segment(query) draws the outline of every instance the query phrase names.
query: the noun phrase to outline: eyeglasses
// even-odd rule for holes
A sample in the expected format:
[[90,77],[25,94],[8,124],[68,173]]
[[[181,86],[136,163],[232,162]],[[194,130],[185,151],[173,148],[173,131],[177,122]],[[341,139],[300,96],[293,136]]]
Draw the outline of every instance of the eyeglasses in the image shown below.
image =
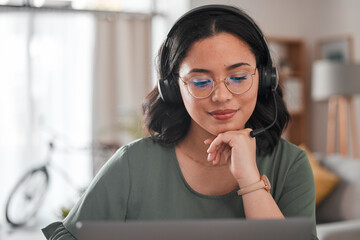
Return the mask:
[[195,75],[183,78],[179,77],[182,81],[187,87],[188,92],[194,97],[200,99],[206,98],[210,96],[214,90],[216,81],[224,81],[225,86],[231,93],[239,95],[244,93],[248,91],[252,87],[253,81],[253,76],[256,72],[256,67],[253,74],[247,71],[243,70],[238,71],[230,73],[224,80],[214,80],[211,76],[204,74]]

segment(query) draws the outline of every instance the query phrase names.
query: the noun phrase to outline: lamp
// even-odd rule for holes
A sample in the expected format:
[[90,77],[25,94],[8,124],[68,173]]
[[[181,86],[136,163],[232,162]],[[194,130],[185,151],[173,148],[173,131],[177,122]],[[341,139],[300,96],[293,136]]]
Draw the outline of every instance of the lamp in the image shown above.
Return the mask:
[[[335,153],[336,137],[336,127],[338,130],[339,138],[339,152],[342,156],[347,154],[347,134],[351,132],[353,151],[354,157],[359,157],[358,140],[357,133],[355,104],[353,96],[360,93],[360,64],[356,63],[342,63],[331,61],[316,61],[313,65],[312,98],[316,101],[328,100],[328,115],[327,138],[327,155]],[[348,122],[350,122],[350,131],[348,131]]]

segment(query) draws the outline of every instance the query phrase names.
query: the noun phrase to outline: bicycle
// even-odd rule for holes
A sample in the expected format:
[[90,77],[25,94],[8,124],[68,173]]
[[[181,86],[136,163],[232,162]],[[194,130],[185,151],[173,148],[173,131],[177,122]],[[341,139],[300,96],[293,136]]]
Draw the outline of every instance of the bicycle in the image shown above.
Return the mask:
[[[6,220],[12,227],[21,227],[26,225],[35,219],[36,215],[40,208],[48,189],[50,180],[49,168],[51,164],[53,154],[55,149],[53,141],[50,141],[48,145],[48,151],[45,158],[45,163],[26,172],[15,185],[10,193],[6,203],[5,214]],[[118,145],[100,144],[99,146],[91,145],[91,147],[80,148],[76,148],[76,150],[90,150],[93,157],[97,155],[102,155],[102,158],[108,157],[113,154],[114,150],[118,148]],[[57,170],[68,183],[70,186],[74,186],[73,182],[71,181],[66,172],[58,168]],[[75,187],[80,196],[86,189],[78,187]]]
[[6,204],[5,213],[7,222],[11,224],[12,226],[17,227],[23,226],[33,218],[34,218],[45,196],[45,194],[49,184],[49,176],[48,167],[51,161],[51,156],[54,149],[54,146],[52,142],[50,142],[48,151],[44,165],[33,169],[25,173],[15,185],[10,194],[7,200]]

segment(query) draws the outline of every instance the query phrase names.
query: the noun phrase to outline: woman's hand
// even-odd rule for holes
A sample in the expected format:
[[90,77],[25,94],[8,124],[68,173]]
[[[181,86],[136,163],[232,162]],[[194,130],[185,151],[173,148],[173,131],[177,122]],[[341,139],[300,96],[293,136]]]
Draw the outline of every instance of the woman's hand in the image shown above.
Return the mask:
[[256,162],[256,140],[250,136],[251,128],[244,129],[235,131],[231,131],[219,134],[218,136],[212,139],[208,139],[204,141],[205,144],[210,145],[207,151],[208,153],[208,161],[211,162],[212,161],[214,165],[218,165],[221,161],[227,163],[232,174],[239,184],[240,187],[243,187],[259,181],[260,177]]
[[[244,129],[242,130],[225,132],[220,134],[214,138],[205,140],[204,143],[210,145],[208,149],[208,162],[212,161],[214,165],[218,165],[221,162],[226,162],[228,165],[231,172],[241,188],[257,182],[260,180],[260,176],[256,162],[256,139],[250,136],[251,129]],[[266,190],[258,191],[254,191],[241,196],[242,197],[245,215],[247,219],[285,218],[271,195]]]

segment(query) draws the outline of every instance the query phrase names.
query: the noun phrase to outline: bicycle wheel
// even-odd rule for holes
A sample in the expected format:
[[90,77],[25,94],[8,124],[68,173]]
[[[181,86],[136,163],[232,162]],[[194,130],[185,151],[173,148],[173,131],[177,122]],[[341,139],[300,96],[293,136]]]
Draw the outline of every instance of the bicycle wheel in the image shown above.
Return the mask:
[[43,166],[32,170],[26,173],[19,181],[14,188],[10,194],[6,204],[6,219],[8,223],[15,227],[23,226],[30,222],[35,216],[45,195],[49,182],[49,175],[46,166]]

